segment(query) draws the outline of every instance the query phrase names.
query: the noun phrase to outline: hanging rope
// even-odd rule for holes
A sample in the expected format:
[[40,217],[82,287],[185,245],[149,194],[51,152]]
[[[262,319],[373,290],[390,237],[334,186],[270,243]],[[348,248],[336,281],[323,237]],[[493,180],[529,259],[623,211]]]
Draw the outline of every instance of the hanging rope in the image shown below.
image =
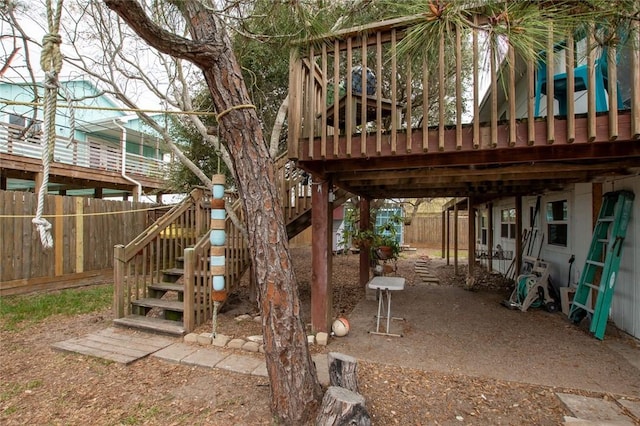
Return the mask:
[[40,235],[41,243],[45,249],[53,248],[53,239],[50,231],[52,226],[43,216],[45,198],[48,186],[50,166],[55,145],[56,133],[55,122],[57,94],[59,85],[58,78],[62,65],[62,56],[60,51],[61,37],[59,33],[59,27],[63,0],[58,0],[55,12],[52,7],[51,0],[46,0],[48,28],[49,33],[44,36],[40,63],[45,74],[44,89],[45,87],[44,100],[43,135],[42,146],[43,178],[38,193],[38,202],[36,216],[33,221]]

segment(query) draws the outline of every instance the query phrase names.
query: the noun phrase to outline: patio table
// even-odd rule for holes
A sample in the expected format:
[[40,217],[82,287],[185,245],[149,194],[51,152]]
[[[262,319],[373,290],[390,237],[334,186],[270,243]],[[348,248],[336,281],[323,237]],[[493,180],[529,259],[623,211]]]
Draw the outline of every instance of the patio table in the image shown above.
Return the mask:
[[[373,334],[397,337],[402,337],[401,334],[390,333],[390,324],[392,319],[397,320],[404,320],[404,318],[391,316],[391,291],[400,291],[404,289],[405,282],[405,278],[399,277],[376,276],[368,283],[368,287],[377,291],[378,306],[378,310],[376,318],[376,330],[369,333]],[[380,318],[386,318],[387,322],[386,327],[386,332],[380,332]],[[385,313],[384,303],[383,298],[387,298],[386,316],[380,315]]]

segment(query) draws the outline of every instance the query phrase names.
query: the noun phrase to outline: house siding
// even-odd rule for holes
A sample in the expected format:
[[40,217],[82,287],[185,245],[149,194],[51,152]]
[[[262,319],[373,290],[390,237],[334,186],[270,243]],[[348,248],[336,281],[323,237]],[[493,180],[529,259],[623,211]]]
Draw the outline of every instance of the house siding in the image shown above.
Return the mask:
[[[551,192],[541,196],[539,216],[534,224],[533,234],[539,233],[531,251],[532,256],[537,256],[540,245],[540,234],[545,234],[539,257],[551,263],[552,270],[550,274],[553,284],[557,287],[573,286],[577,285],[587,257],[593,233],[593,183],[580,183],[569,186],[565,191]],[[617,327],[635,337],[640,339],[640,226],[635,218],[640,218],[640,202],[636,199],[628,229],[610,313],[611,318]],[[547,203],[567,199],[568,207],[568,235],[566,247],[548,244],[548,223],[545,212]],[[493,202],[494,254],[498,243],[506,251],[515,251],[515,239],[501,238],[501,210],[516,207],[513,197]],[[636,194],[640,194],[640,176],[635,176],[614,180],[606,180],[603,184],[603,193],[623,189],[632,191]],[[535,211],[536,196],[523,197],[523,229],[530,229],[532,212]],[[505,274],[511,261],[493,259],[493,269]],[[576,257],[571,267],[569,263],[572,254]]]
[[640,217],[640,177],[636,176],[632,178],[605,181],[603,185],[603,192],[618,190],[629,190],[636,194],[623,248],[623,252],[610,314],[611,318],[617,327],[637,338],[640,338],[640,225],[638,221]]

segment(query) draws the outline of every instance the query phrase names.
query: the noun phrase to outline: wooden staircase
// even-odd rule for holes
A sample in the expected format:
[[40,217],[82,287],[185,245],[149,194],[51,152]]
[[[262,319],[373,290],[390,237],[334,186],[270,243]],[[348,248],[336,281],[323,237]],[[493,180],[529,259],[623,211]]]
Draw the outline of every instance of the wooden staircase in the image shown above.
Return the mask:
[[[208,192],[202,189],[196,189],[180,204],[175,206],[127,246],[114,247],[115,283],[114,308],[116,325],[173,335],[182,335],[191,331],[211,318],[213,307],[211,296],[212,283],[209,273],[209,233],[210,203]],[[284,156],[278,160],[279,189],[282,197],[288,236],[292,238],[311,225],[311,186],[305,183],[305,176]],[[227,219],[226,230],[227,237],[225,282],[229,292],[233,289],[249,266],[250,261],[245,239],[230,219]],[[334,205],[341,205],[348,197],[348,192],[338,191]],[[237,216],[242,220],[242,211],[238,200],[230,199],[226,203],[232,203]]]

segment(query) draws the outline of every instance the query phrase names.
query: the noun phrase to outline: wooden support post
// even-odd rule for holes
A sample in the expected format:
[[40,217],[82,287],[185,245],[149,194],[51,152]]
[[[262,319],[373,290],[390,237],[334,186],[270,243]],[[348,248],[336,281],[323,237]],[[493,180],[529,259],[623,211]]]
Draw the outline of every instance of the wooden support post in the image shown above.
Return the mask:
[[446,214],[447,210],[442,211],[441,224],[441,258],[445,258],[445,252],[446,238],[445,240],[446,233],[445,228],[446,230]]
[[517,277],[521,274],[522,258],[523,245],[522,236],[522,196],[519,195],[515,197],[516,221],[515,250],[515,277]]
[[475,259],[476,255],[475,251],[476,233],[476,225],[475,210],[473,206],[473,201],[472,197],[467,198],[468,204],[467,203],[468,210],[468,278],[467,282],[470,287],[473,283],[472,281],[474,274]]
[[446,258],[446,264],[450,266],[450,221],[451,223],[449,209],[447,209],[446,212],[446,250],[445,248],[446,254],[445,253]]
[[459,252],[458,254],[459,246],[459,214],[458,207],[457,198],[454,198],[454,274],[458,276],[458,260]]
[[361,395],[344,388],[334,386],[330,386],[324,395],[321,407],[316,420],[316,425],[359,425],[363,426],[371,424],[371,420],[365,405],[365,398]]
[[[367,243],[360,247],[359,260],[359,269],[360,285],[364,288],[369,281],[370,277],[370,261],[369,256],[370,248]],[[365,230],[370,228],[370,199],[361,198],[359,204],[360,230]]]
[[43,182],[44,174],[41,172],[39,172],[35,174],[34,183],[35,188],[34,189],[35,194],[37,195],[40,191]]
[[186,332],[190,332],[195,329],[194,292],[195,291],[194,284],[194,276],[195,256],[193,248],[186,248],[184,251],[184,296],[183,302],[184,306],[183,317],[183,324]]
[[0,178],[0,190],[7,190],[7,177],[3,175],[1,175]]
[[103,188],[99,187],[95,187],[97,188],[94,188],[94,198],[98,199],[102,199],[103,197]]
[[311,323],[313,332],[328,332],[330,328],[330,322],[332,315],[331,255],[332,244],[330,220],[332,212],[329,201],[329,193],[331,186],[327,181],[316,183],[312,190],[312,272],[311,295]]
[[116,318],[123,318],[125,315],[124,303],[125,285],[124,279],[125,275],[125,264],[124,260],[125,254],[125,245],[116,245],[114,248],[114,300],[113,311]]
[[592,229],[595,228],[598,218],[600,210],[602,205],[603,189],[602,183],[592,183]]

